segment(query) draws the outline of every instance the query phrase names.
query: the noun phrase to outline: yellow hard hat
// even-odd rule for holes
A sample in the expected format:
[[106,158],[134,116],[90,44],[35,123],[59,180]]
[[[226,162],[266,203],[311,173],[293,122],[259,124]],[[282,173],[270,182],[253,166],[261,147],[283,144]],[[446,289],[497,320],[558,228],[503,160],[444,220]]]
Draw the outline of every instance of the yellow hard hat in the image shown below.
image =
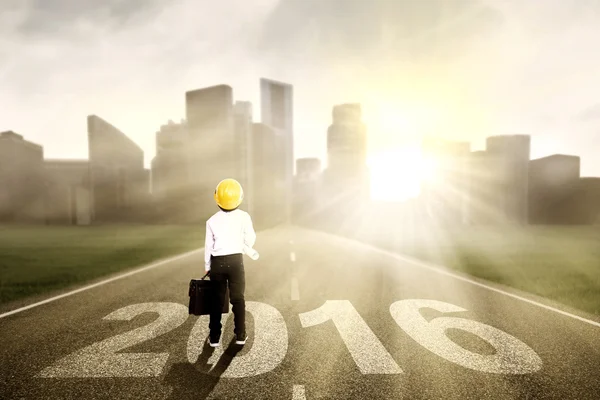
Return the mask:
[[216,202],[218,206],[224,210],[233,210],[237,208],[242,202],[244,196],[242,187],[239,182],[234,179],[224,179],[217,185],[214,196]]

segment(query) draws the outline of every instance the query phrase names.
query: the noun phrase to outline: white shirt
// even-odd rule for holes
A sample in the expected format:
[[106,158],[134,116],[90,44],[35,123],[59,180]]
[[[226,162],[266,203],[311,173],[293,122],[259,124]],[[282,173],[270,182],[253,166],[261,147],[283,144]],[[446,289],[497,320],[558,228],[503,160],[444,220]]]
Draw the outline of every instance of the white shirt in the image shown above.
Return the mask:
[[205,255],[205,270],[209,272],[211,255],[216,256],[244,253],[246,248],[252,248],[256,240],[256,235],[250,215],[244,211],[239,209],[229,212],[219,211],[210,218],[206,224]]

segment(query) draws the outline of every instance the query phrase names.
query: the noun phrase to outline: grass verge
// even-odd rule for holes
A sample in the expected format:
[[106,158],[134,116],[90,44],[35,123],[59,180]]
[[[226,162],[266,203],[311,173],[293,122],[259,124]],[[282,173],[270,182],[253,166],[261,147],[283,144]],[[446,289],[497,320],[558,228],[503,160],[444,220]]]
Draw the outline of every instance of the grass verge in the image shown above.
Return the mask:
[[38,295],[89,281],[130,268],[146,264],[156,260],[204,246],[204,226],[119,226],[66,227],[28,226],[10,226],[0,227],[0,304],[6,303],[33,295]]
[[600,228],[596,227],[514,227],[492,228],[427,229],[417,232],[401,231],[384,233],[379,230],[376,235],[363,235],[355,238],[385,249],[406,254],[426,261],[433,262],[470,275],[505,285],[559,302],[595,315],[600,315]]

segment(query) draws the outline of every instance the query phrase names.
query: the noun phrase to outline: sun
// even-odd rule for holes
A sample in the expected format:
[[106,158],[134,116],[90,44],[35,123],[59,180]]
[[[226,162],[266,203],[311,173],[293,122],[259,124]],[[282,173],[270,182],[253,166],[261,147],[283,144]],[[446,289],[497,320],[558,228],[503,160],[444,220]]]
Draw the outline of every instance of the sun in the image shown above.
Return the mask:
[[420,148],[416,147],[406,147],[401,149],[389,150],[375,154],[369,157],[368,162],[370,173],[371,182],[370,189],[371,198],[376,201],[405,201],[417,197],[420,193],[421,187],[421,183],[425,180],[430,178],[433,171],[432,167],[422,156]]
[[370,105],[364,119],[378,148],[384,150],[370,154],[367,161],[370,172],[371,184],[370,191],[372,199],[378,201],[404,201],[419,196],[422,182],[435,180],[434,167],[431,160],[427,160],[422,156],[421,145],[421,137],[431,129],[440,116],[436,109],[422,104],[400,103],[383,99],[376,99]]

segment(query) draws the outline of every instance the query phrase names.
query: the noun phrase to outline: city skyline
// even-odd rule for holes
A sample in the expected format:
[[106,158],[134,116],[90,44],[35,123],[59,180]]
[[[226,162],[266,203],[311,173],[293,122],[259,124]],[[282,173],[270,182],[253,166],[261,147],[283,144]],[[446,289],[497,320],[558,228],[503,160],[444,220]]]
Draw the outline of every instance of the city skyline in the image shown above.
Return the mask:
[[[403,202],[423,196],[422,184],[433,172],[431,166],[427,162],[422,142],[402,149],[393,149],[382,152],[377,159],[367,157],[363,160],[368,173],[368,191],[372,200],[390,202]],[[258,103],[260,116],[258,122],[254,118],[257,107],[251,102],[236,98],[235,89],[226,84],[214,84],[208,87],[189,90],[185,92],[186,98],[189,94],[221,87],[228,87],[232,111],[236,115],[246,115],[251,125],[261,125],[264,120],[276,125],[279,121],[272,121],[268,111],[263,112],[263,104],[266,98],[270,98],[271,94],[268,90]],[[185,141],[180,141],[180,134],[175,132],[183,127],[182,133],[188,130],[189,119],[181,118],[177,123],[171,119],[160,125],[153,135],[157,144],[161,142],[161,137],[174,139],[180,145],[186,146]],[[296,161],[304,159],[318,159],[323,173],[327,175],[330,160],[334,156],[327,142],[329,128],[325,128],[324,136],[326,140],[324,147],[327,153],[323,158],[307,156],[294,158],[291,167],[296,169]],[[162,196],[154,187],[156,183],[155,176],[158,170],[154,164],[159,153],[155,152],[150,161],[141,164],[152,176],[149,182],[151,194]],[[29,143],[40,146],[44,149],[44,161],[49,162],[87,162],[90,158],[57,158],[48,156],[43,144],[32,142],[28,136],[16,131]],[[535,141],[532,140],[528,152],[530,161],[542,160],[549,157],[562,156],[577,158],[581,166],[586,161],[578,154],[555,153],[536,157],[531,156]],[[423,140],[432,139],[467,145],[474,155],[485,150],[474,146],[472,142],[446,139],[441,136],[426,136]],[[348,107],[358,107],[357,121],[363,121],[362,105],[358,103],[345,102],[330,106],[335,119],[336,110]],[[141,152],[142,159],[148,160],[148,154],[125,132],[113,127]],[[259,84],[264,92],[264,84],[272,84],[293,88],[291,84],[260,77]],[[507,137],[512,135],[490,135],[483,138],[487,142],[494,137]],[[293,113],[292,103],[290,101],[287,110],[277,110],[281,112]],[[367,144],[372,131],[365,123]],[[598,176],[582,174],[580,165],[579,170],[580,177],[598,178]],[[396,183],[396,188],[391,190],[388,183],[392,180]],[[170,166],[172,173],[182,173]],[[245,148],[246,144],[240,143],[241,148]],[[291,199],[287,204],[293,205]],[[246,163],[241,158],[240,163]],[[97,118],[93,114],[89,117]],[[526,134],[521,136],[532,137]],[[368,145],[363,150],[368,150]]]
[[[556,153],[576,154],[582,156],[582,176],[600,176],[600,164],[594,151],[600,146],[598,102],[597,98],[599,55],[590,49],[600,39],[598,9],[591,1],[579,6],[557,3],[529,4],[472,0],[450,5],[435,0],[424,6],[409,6],[410,2],[378,3],[378,7],[357,2],[343,8],[338,0],[307,8],[302,2],[265,0],[249,6],[243,2],[235,3],[233,15],[227,15],[232,6],[213,4],[199,13],[195,2],[181,1],[171,6],[158,0],[147,7],[106,5],[81,2],[73,9],[59,2],[19,5],[3,4],[1,10],[9,17],[1,28],[0,42],[11,60],[3,64],[0,130],[13,130],[44,146],[49,157],[85,159],[85,116],[94,113],[102,116],[126,133],[145,150],[147,168],[154,154],[154,132],[169,119],[179,120],[184,116],[180,92],[225,81],[235,88],[235,97],[252,102],[255,119],[260,115],[258,77],[267,76],[295,84],[295,152],[298,157],[316,156],[326,161],[324,139],[331,105],[350,101],[362,103],[370,133],[370,156],[420,140],[423,134],[436,132],[445,138],[469,141],[481,149],[485,137],[500,134],[528,134],[532,136],[532,159]],[[53,20],[70,21],[57,27]],[[430,31],[430,25],[442,26],[438,31]],[[401,24],[408,17],[414,25]],[[344,18],[332,17],[341,10]],[[437,6],[444,13],[434,14]],[[221,23],[226,14],[229,24]]]

